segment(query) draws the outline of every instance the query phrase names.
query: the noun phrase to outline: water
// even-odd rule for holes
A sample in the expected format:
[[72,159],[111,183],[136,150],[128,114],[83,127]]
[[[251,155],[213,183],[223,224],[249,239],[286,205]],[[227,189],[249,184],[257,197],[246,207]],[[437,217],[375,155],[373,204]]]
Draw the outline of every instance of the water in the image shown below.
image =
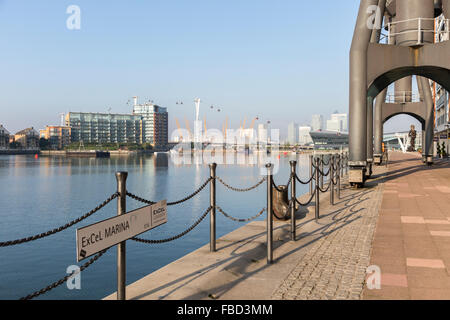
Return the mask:
[[[0,208],[0,241],[22,238],[56,228],[88,212],[116,191],[115,171],[128,171],[127,190],[148,200],[163,200],[173,201],[183,198],[201,185],[209,176],[208,165],[176,165],[167,154],[141,156],[118,157],[102,159],[52,157],[14,156],[0,156],[0,181],[1,185]],[[0,299],[17,299],[40,289],[65,276],[67,267],[76,264],[75,229],[116,215],[116,199],[109,205],[77,225],[55,235],[27,243],[10,247],[0,248]],[[209,224],[206,218],[198,227],[180,240],[160,245],[147,245],[127,240],[127,285],[209,243]],[[116,291],[116,250],[114,246],[101,258],[81,274],[81,290],[70,290],[64,284],[37,299],[100,299]],[[169,223],[140,236],[149,239],[160,239],[180,233],[197,220],[209,206],[209,189],[208,187],[195,198],[181,205],[167,209]],[[247,218],[253,216],[266,206],[266,184],[249,193],[234,193],[217,182],[217,204],[236,218]],[[264,165],[261,160],[260,164],[219,165],[216,174],[233,186],[244,187],[253,185],[262,178],[260,170]],[[309,158],[305,155],[285,155],[281,154],[279,171],[274,177],[276,184],[285,184],[289,176],[289,160],[297,160],[299,176],[305,179],[309,174]],[[217,237],[222,236],[244,225],[231,221],[217,212]],[[127,197],[127,211],[144,206]],[[307,193],[308,186],[297,185],[298,194]],[[266,218],[264,213],[258,220]]]

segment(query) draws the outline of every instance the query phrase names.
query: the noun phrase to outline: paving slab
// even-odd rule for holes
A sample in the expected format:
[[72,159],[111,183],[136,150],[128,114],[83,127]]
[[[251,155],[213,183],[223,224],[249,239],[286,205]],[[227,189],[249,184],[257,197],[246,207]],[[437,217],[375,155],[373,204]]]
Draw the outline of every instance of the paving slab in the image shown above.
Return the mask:
[[[448,225],[450,210],[449,192],[450,186],[450,164],[448,160],[440,160],[434,165],[430,167],[424,166],[421,162],[420,154],[391,153],[392,162],[387,173],[385,187],[389,192],[383,191],[383,202],[394,208],[395,204],[391,203],[394,193],[399,198],[400,214],[400,229],[395,211],[380,210],[371,253],[371,264],[377,265],[381,270],[381,277],[386,279],[379,290],[369,289],[366,285],[363,294],[363,298],[373,300],[408,299],[418,300],[441,299],[450,300],[450,237],[450,229]],[[395,172],[403,172],[402,176],[396,176]]]

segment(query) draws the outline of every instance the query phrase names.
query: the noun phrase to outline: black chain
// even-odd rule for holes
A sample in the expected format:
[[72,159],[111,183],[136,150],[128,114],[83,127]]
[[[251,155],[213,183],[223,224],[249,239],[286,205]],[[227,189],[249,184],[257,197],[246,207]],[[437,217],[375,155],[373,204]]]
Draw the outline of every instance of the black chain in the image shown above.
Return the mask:
[[161,244],[173,241],[178,239],[184,236],[190,232],[202,222],[206,217],[212,209],[212,207],[209,207],[201,217],[191,226],[187,229],[181,233],[177,235],[170,238],[159,240],[151,240],[143,239],[136,237],[131,238],[131,240],[142,243],[149,244]]
[[311,181],[315,179],[314,174],[315,176],[315,172],[314,172],[308,181],[304,182],[296,175],[295,176],[296,180],[301,184],[306,185],[310,183]]
[[300,206],[308,206],[312,201],[316,194],[317,190],[314,190],[314,191],[311,195],[310,199],[305,203],[301,203],[296,197],[295,200]]
[[277,191],[281,193],[285,191],[286,191],[287,187],[285,190],[281,189],[272,181],[272,185]]
[[178,201],[173,202],[169,202],[168,201],[167,206],[172,206],[180,204],[189,200],[196,196],[199,193],[205,188],[212,179],[213,178],[208,178],[201,187],[198,188],[195,192],[188,196]]
[[[199,193],[205,188],[212,179],[213,178],[210,178],[205,181],[203,185],[198,188],[195,192],[188,196],[178,201],[173,202],[169,202],[168,201],[167,206],[172,206],[180,204],[189,200],[196,196]],[[158,203],[156,202],[144,199],[127,191],[126,195],[133,199],[140,202],[151,205]]]
[[338,183],[338,177],[339,173],[337,172],[336,171],[337,175],[336,174],[334,178],[332,176],[331,180],[333,184],[333,185],[337,185]]
[[84,220],[92,215],[107,205],[111,201],[119,196],[119,193],[115,193],[102,203],[92,210],[84,215],[58,228],[36,235],[20,239],[9,241],[4,242],[0,242],[0,247],[5,247],[9,246],[16,245],[32,241],[52,235],[62,231]]
[[79,272],[75,271],[72,274],[68,275],[46,287],[33,293],[19,299],[22,300],[29,300],[39,296],[50,291],[51,290],[61,285],[67,281],[68,279],[77,274],[83,271],[91,265],[96,261],[105,253],[110,249],[105,249],[91,259],[83,265],[80,268]]
[[131,198],[137,201],[150,205],[156,204],[156,202],[150,201],[142,198],[127,191],[126,195]]
[[325,176],[323,177],[327,177],[330,173],[330,168],[327,173],[328,174],[324,174],[324,172],[323,172],[318,168],[316,166],[312,166],[316,169],[314,170],[318,170],[320,175]]
[[325,193],[329,191],[327,190],[329,190],[332,183],[333,183],[331,180],[329,184],[328,182],[328,186],[324,191],[322,188],[318,187],[318,189],[321,191],[319,192]]
[[221,213],[227,218],[236,222],[238,222],[243,223],[252,221],[256,219],[262,215],[266,210],[266,208],[264,208],[256,215],[252,217],[245,219],[241,219],[235,218],[225,212],[221,207],[217,206],[216,205],[216,209]]
[[233,187],[227,183],[219,177],[215,178],[223,185],[227,188],[233,191],[238,192],[248,192],[253,190],[257,188],[265,182],[267,178],[265,177],[255,185],[251,187],[247,188],[239,188]]

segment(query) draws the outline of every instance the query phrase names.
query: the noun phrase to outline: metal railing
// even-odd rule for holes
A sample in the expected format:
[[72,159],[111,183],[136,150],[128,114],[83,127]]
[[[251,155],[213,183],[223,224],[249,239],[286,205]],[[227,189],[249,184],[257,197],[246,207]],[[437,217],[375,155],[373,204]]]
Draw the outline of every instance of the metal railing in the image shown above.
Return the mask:
[[[387,23],[387,34],[382,34],[380,41],[385,40],[387,44],[391,43],[391,39],[400,36],[411,34],[417,34],[417,45],[422,45],[425,43],[424,39],[426,34],[433,34],[433,42],[439,42],[443,40],[441,39],[449,40],[450,30],[450,19],[441,19],[437,20],[433,18],[414,18],[416,19],[411,19]],[[409,30],[401,31],[395,31],[403,28],[407,29]],[[436,27],[436,21],[440,24]],[[416,25],[414,28],[414,24]]]
[[[273,263],[273,229],[274,207],[274,191],[287,192],[290,186],[290,196],[288,208],[286,215],[290,217],[291,235],[291,240],[296,241],[296,213],[298,206],[307,207],[315,200],[315,220],[320,219],[320,193],[330,192],[330,204],[334,205],[335,194],[340,200],[341,179],[348,171],[348,153],[332,154],[326,162],[323,155],[318,157],[310,155],[309,178],[305,181],[299,178],[296,171],[297,161],[290,161],[290,173],[288,181],[285,186],[276,186],[273,177],[273,164],[266,164],[267,174],[253,186],[241,188],[232,186],[216,175],[217,164],[210,164],[210,177],[197,189],[191,194],[177,201],[167,202],[167,206],[175,206],[192,199],[205,189],[209,184],[210,188],[210,200],[207,208],[199,218],[182,232],[173,236],[163,239],[152,240],[135,237],[128,239],[142,244],[157,245],[173,241],[182,238],[192,231],[210,215],[210,252],[216,252],[216,210],[225,217],[235,222],[250,222],[260,217],[266,211],[267,255],[267,263]],[[217,204],[217,190],[216,185],[217,181],[226,188],[234,192],[249,192],[258,188],[266,182],[266,198],[267,206],[261,209],[257,214],[247,218],[237,218],[228,213]],[[117,192],[89,212],[65,225],[40,234],[20,239],[0,242],[0,247],[13,246],[43,238],[65,230],[91,216],[112,201],[117,198],[117,216],[126,214],[126,201],[127,197],[147,205],[152,205],[158,202],[147,200],[128,191],[126,186],[127,172],[117,172],[116,176],[117,182]],[[118,281],[117,300],[126,300],[125,288],[126,278],[126,240],[117,244],[117,277]],[[105,249],[81,266],[79,271],[67,275],[51,284],[24,297],[21,299],[31,299],[48,292],[66,282],[78,273],[84,270],[95,262],[110,249]],[[304,204],[298,200],[296,192],[296,184],[309,185],[310,198]],[[328,177],[327,187],[324,189],[324,177]],[[323,172],[325,167],[328,167],[327,173]]]
[[419,102],[423,101],[419,93],[415,93],[411,91],[404,91],[400,92],[392,93],[387,94],[386,99],[386,103],[402,103],[415,102]]

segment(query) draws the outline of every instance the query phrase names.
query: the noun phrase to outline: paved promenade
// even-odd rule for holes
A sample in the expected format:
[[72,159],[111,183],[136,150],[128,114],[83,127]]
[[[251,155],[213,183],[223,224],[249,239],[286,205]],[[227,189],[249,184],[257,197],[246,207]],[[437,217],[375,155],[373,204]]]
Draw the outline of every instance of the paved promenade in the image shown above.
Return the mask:
[[385,178],[382,203],[374,239],[371,257],[371,265],[378,265],[381,269],[381,290],[364,290],[363,299],[450,299],[450,169],[449,162],[440,160],[436,165],[430,168],[424,167],[418,156],[395,153],[391,157],[392,163],[389,168],[389,173]]
[[[302,208],[297,214],[297,242],[289,241],[289,222],[274,222],[274,264],[266,265],[265,221],[252,222],[217,240],[218,253],[209,253],[209,244],[126,287],[128,299],[262,299],[405,299],[450,298],[449,292],[450,238],[450,167],[442,163],[432,168],[425,167],[416,154],[405,155],[393,152],[389,168],[377,167],[373,177],[362,190],[350,189],[344,182],[344,190],[334,206],[330,206],[328,193],[321,196],[321,218],[317,223],[314,219],[314,207]],[[367,268],[371,265],[378,265],[381,269],[381,290],[368,290],[365,285]],[[114,293],[106,299],[115,299]],[[300,199],[306,201],[306,196]]]

